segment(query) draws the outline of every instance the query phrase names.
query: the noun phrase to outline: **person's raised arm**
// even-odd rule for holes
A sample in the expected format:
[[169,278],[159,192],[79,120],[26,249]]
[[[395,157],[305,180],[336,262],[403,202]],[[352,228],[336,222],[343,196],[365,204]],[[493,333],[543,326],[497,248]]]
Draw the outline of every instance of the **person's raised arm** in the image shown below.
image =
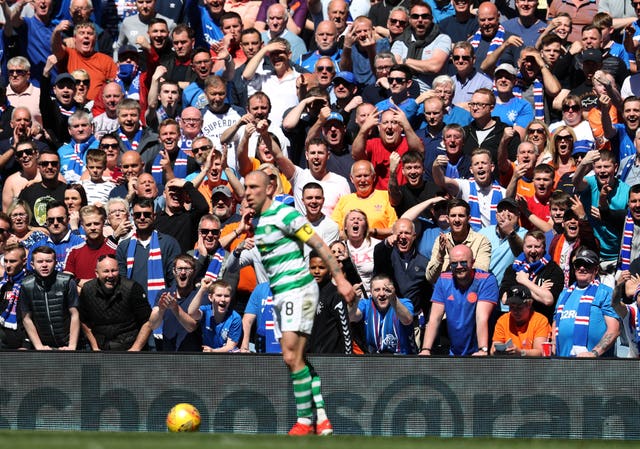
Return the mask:
[[332,252],[319,235],[314,232],[310,225],[304,225],[296,234],[299,239],[303,241],[313,249],[317,251],[319,255],[327,265],[336,285],[338,291],[343,297],[348,304],[352,303],[356,296],[353,286],[348,282]]
[[273,51],[286,53],[287,49],[285,43],[279,42],[270,42],[261,48],[252,58],[247,61],[245,68],[242,74],[242,79],[248,81],[252,80],[260,64],[263,59],[269,52]]
[[379,118],[382,112],[374,109],[366,118],[354,140],[352,146],[352,156],[355,161],[366,159],[366,145],[370,135],[371,130],[378,125]]
[[600,154],[598,150],[590,150],[585,156],[577,167],[573,177],[573,184],[577,192],[582,192],[588,187],[588,183],[583,179],[592,168],[593,164],[600,159]]
[[202,311],[200,311],[200,307],[203,303],[203,298],[208,298],[208,290],[211,285],[213,281],[210,277],[206,276],[202,278],[200,286],[196,294],[189,305],[188,312],[189,317],[193,319],[195,322],[199,322],[202,317]]
[[237,152],[237,159],[239,172],[242,177],[246,175],[253,170],[253,165],[251,160],[248,155],[249,148],[248,147],[248,143],[251,137],[256,131],[256,126],[252,123],[248,123],[245,128],[245,131],[238,145]]
[[395,113],[395,118],[399,123],[404,132],[407,142],[409,150],[416,151],[424,155],[425,150],[424,145],[422,139],[418,137],[408,119],[405,113],[397,105],[393,105],[392,108]]
[[433,163],[432,174],[435,184],[439,187],[445,189],[445,191],[454,197],[458,195],[460,191],[460,187],[457,180],[445,176],[445,169],[447,166],[449,161],[447,155],[438,155]]
[[51,48],[52,52],[60,62],[66,59],[66,52],[63,43],[62,32],[71,29],[72,25],[70,21],[66,20],[62,20],[54,29],[51,36]]
[[401,161],[401,156],[395,151],[390,154],[389,159],[390,163],[389,170],[389,177],[388,186],[389,200],[391,205],[395,208],[401,203],[403,195],[397,180],[397,170],[399,165]]
[[488,75],[492,76],[498,62],[503,53],[511,46],[522,47],[524,43],[523,39],[520,37],[515,35],[511,35],[494,51],[486,56],[481,64],[480,69]]

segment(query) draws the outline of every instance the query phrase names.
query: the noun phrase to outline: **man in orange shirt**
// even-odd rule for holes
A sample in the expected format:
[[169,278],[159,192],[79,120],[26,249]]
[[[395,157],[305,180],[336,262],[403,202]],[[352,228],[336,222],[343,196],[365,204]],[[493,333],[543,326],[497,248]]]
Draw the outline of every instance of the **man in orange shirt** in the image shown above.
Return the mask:
[[[550,339],[551,328],[547,319],[544,315],[534,311],[532,307],[533,299],[530,290],[524,286],[517,284],[510,288],[507,293],[506,304],[509,305],[510,311],[499,318],[495,326],[491,355],[543,356],[542,344]],[[501,352],[500,344],[505,348]]]
[[66,47],[63,42],[63,32],[69,29],[73,26],[69,20],[63,20],[54,29],[51,40],[51,48],[58,61],[67,70],[62,70],[70,73],[78,69],[85,69],[89,74],[91,79],[87,99],[94,100],[108,80],[116,77],[118,70],[113,58],[101,53],[96,52],[95,47],[97,37],[95,25],[89,21],[77,24],[74,29],[74,38],[75,48]]

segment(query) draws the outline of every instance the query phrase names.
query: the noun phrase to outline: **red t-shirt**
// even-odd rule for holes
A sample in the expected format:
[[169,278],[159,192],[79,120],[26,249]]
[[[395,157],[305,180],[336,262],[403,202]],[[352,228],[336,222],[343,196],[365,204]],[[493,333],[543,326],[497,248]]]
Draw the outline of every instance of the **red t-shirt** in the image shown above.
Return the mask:
[[[380,138],[368,139],[365,151],[366,151],[367,159],[371,161],[374,167],[377,178],[375,189],[380,190],[388,190],[390,158],[391,151],[384,147]],[[406,138],[404,136],[395,151],[401,156],[409,150]],[[406,181],[402,173],[402,163],[400,163],[397,170],[398,185],[403,185]]]
[[116,251],[116,245],[110,239],[106,238],[102,245],[96,249],[90,248],[86,243],[79,247],[75,248],[69,253],[67,257],[64,271],[71,273],[78,279],[93,279],[97,277],[95,271],[98,259],[101,255],[110,254],[115,255]]

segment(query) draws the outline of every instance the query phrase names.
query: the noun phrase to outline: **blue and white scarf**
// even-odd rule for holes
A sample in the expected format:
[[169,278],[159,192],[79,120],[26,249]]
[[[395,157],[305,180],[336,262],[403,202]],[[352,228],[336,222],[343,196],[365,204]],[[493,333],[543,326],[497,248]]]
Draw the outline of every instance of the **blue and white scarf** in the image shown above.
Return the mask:
[[[580,347],[587,348],[588,340],[588,334],[590,318],[590,313],[591,307],[600,284],[599,280],[593,280],[586,289],[580,300],[574,321],[573,343],[573,347]],[[558,300],[555,317],[556,323],[559,323],[565,305],[567,301],[576,287],[575,283],[561,294]],[[558,334],[558,325],[556,325],[556,339]]]
[[621,250],[618,265],[618,270],[623,271],[628,270],[631,262],[631,253],[632,243],[634,232],[634,222],[630,211],[629,209],[626,217],[625,221],[621,246]]
[[75,105],[73,106],[69,109],[64,108],[58,101],[57,103],[58,107],[61,114],[66,117],[70,117],[76,110],[76,106]]
[[21,283],[26,274],[26,270],[24,269],[13,277],[9,277],[5,272],[4,276],[0,282],[0,290],[8,283],[12,282],[13,284],[10,290],[5,292],[5,297],[8,301],[7,307],[0,315],[0,325],[9,329],[16,330],[18,326],[17,319],[17,314],[16,314]]
[[371,314],[368,318],[366,327],[368,347],[371,353],[390,353],[401,354],[400,329],[400,323],[396,314],[392,310],[390,306],[383,316],[378,310],[373,299],[371,299]]
[[140,141],[142,137],[143,132],[141,128],[137,131],[133,139],[132,138],[131,142],[123,132],[121,127],[118,130],[119,137],[122,142],[128,150],[138,151],[137,150]]
[[[533,82],[534,110],[536,119],[544,120],[545,115],[544,112],[544,86],[542,82],[537,77]],[[517,98],[522,98],[522,95],[524,82],[520,73],[518,73],[517,81],[513,89],[513,95]]]
[[[158,232],[154,230],[151,235],[149,247],[149,256],[147,264],[147,294],[149,303],[152,308],[155,306],[156,298],[159,292],[165,288],[164,272],[163,268],[161,250],[159,242]],[[127,276],[130,280],[132,276],[136,248],[138,240],[135,232],[131,238],[127,248],[127,257],[126,262],[127,272]],[[154,331],[154,337],[158,338],[162,338],[162,325]]]
[[125,83],[118,77],[113,80],[120,85],[124,94],[124,98],[131,99],[140,100],[140,73],[139,71],[133,79],[128,89],[125,87]]
[[81,176],[84,170],[86,153],[89,148],[93,145],[96,140],[92,134],[88,141],[83,143],[78,143],[71,139],[69,144],[73,149],[73,153],[70,157],[71,162],[68,165],[68,170],[71,170],[79,176]]
[[[173,164],[173,171],[176,178],[184,179],[187,175],[187,155],[182,149],[178,149],[178,154]],[[151,172],[157,185],[160,186],[164,184],[163,179],[163,171],[162,167],[160,163],[162,157],[161,153],[158,153],[153,162]]]
[[[478,194],[478,188],[474,179],[469,181],[470,190],[469,197],[470,215],[470,219],[469,221],[471,226],[474,231],[478,231],[483,227],[482,222]],[[497,224],[497,205],[503,198],[501,187],[498,183],[495,182],[491,185],[492,193],[490,208],[490,219],[491,225]]]
[[[499,24],[498,30],[495,35],[491,41],[487,52],[487,56],[491,54],[499,47],[504,43],[505,30],[503,26]],[[480,28],[479,28],[470,40],[470,43],[473,47],[475,51],[477,49],[482,38],[482,34]]]
[[[212,257],[207,269],[205,275],[215,281],[218,279],[220,273],[222,268],[225,255],[225,251],[223,247],[219,247],[216,251]],[[194,254],[196,259],[200,256],[199,251],[195,249]]]
[[521,253],[514,261],[512,268],[515,273],[522,272],[526,272],[529,276],[529,280],[533,281],[535,278],[545,267],[552,259],[551,256],[547,253],[539,260],[535,262],[530,263],[526,261],[526,257],[524,253]]

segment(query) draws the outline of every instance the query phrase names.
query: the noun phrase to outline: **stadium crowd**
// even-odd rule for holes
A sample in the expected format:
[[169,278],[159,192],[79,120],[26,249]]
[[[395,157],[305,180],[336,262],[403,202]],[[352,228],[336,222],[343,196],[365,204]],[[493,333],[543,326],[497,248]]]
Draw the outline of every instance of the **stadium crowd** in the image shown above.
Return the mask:
[[640,0],[351,0],[174,0],[0,0],[2,15],[0,111],[0,176],[2,187],[0,313],[1,349],[128,350],[231,352],[279,352],[269,280],[255,241],[253,215],[245,193],[245,177],[257,170],[267,174],[272,198],[298,210],[329,247],[360,298],[348,303],[338,293],[325,260],[315,251],[306,249],[304,262],[320,288],[320,300],[308,348],[309,353],[355,353],[594,357],[638,357],[640,348],[640,133]]

